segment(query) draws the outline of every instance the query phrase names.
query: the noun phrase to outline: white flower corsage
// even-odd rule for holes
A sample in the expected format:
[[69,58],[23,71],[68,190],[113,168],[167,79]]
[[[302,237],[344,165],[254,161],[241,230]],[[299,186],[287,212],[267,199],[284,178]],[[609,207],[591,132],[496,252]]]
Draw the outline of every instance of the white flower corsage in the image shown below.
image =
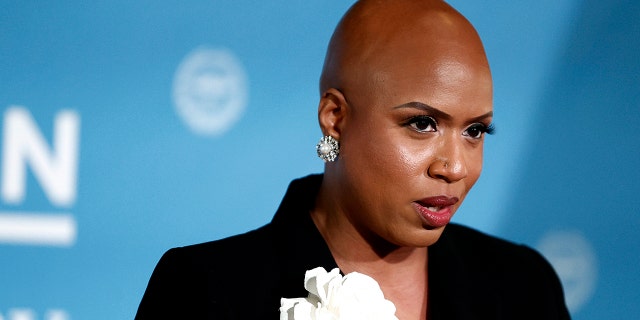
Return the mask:
[[370,320],[375,319],[379,320],[398,319],[395,315],[396,308],[392,302],[385,299],[378,283],[372,278],[366,275],[355,272],[350,273],[343,277],[340,273],[339,269],[335,268],[328,273],[321,267],[306,271],[304,286],[309,293],[306,298],[281,298],[280,320],[352,320],[365,319]]

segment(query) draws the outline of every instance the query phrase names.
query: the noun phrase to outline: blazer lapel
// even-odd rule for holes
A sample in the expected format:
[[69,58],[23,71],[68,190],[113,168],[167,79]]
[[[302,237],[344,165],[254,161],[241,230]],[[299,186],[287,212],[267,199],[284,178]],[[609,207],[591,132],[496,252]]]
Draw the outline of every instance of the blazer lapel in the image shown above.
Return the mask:
[[477,279],[469,265],[465,260],[468,257],[456,243],[452,234],[446,230],[452,227],[448,226],[437,243],[429,247],[428,258],[428,279],[429,283],[428,304],[429,320],[438,320],[442,319],[453,320],[458,319],[462,320],[483,319],[497,319],[499,315],[492,307],[490,290],[485,290],[477,284],[484,283],[486,279]]
[[281,291],[285,298],[307,297],[307,293],[304,287],[304,277],[306,271],[317,267],[323,267],[328,271],[338,267],[324,240],[310,217],[310,212],[315,202],[315,198],[322,180],[322,175],[313,175],[302,179],[295,180],[291,183],[279,208],[271,223],[276,237],[276,242],[278,264],[281,268]]

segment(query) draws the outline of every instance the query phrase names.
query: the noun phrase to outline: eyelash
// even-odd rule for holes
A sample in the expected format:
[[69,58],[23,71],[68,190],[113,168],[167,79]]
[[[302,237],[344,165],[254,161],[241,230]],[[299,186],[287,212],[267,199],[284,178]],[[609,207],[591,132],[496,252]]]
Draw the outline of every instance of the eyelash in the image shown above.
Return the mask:
[[[422,115],[418,115],[420,116],[414,116],[408,119],[405,123],[406,126],[409,126],[414,130],[418,132],[435,132],[437,129],[437,122],[433,117]],[[424,131],[428,128],[421,129],[416,126],[420,122],[429,126],[433,127],[431,131]]]
[[[467,135],[470,137],[475,139],[479,139],[483,134],[492,134],[495,132],[495,128],[493,124],[486,125],[481,123],[475,123],[468,127],[465,131],[465,135]],[[467,134],[472,129],[477,129],[480,131],[479,136],[475,137]]]
[[[437,121],[433,117],[424,115],[420,115],[409,118],[405,123],[405,125],[410,127],[414,130],[421,133],[426,132],[433,132],[437,131]],[[481,123],[474,123],[465,129],[464,135],[468,136],[474,139],[479,139],[482,134],[493,134],[495,131],[495,127],[493,123],[488,125]],[[468,132],[472,129],[476,129],[480,131],[480,136],[471,136]],[[421,130],[417,125],[420,121],[423,124],[427,127]],[[428,131],[424,131],[431,127],[433,128]]]

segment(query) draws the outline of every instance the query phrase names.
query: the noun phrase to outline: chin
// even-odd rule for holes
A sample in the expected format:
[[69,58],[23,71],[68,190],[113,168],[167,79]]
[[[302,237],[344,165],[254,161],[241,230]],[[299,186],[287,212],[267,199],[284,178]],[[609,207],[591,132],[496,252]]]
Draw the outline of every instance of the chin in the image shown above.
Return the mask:
[[446,226],[442,226],[444,227],[434,228],[436,229],[427,230],[425,231],[429,233],[428,234],[424,236],[424,241],[422,241],[422,246],[425,247],[431,246],[437,242],[442,234]]
[[444,230],[446,226],[442,226],[442,227],[426,229],[426,228],[413,233],[411,238],[403,237],[398,245],[405,247],[428,247],[434,244],[438,241]]

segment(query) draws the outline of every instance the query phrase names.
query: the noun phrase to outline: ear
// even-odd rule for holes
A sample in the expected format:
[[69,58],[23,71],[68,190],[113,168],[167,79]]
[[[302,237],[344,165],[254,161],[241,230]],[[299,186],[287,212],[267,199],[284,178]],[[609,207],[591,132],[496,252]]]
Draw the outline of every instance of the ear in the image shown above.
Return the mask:
[[318,110],[318,118],[320,127],[324,136],[329,135],[340,141],[340,136],[347,117],[348,109],[348,105],[344,96],[340,91],[334,88],[330,88],[323,93],[320,100]]

